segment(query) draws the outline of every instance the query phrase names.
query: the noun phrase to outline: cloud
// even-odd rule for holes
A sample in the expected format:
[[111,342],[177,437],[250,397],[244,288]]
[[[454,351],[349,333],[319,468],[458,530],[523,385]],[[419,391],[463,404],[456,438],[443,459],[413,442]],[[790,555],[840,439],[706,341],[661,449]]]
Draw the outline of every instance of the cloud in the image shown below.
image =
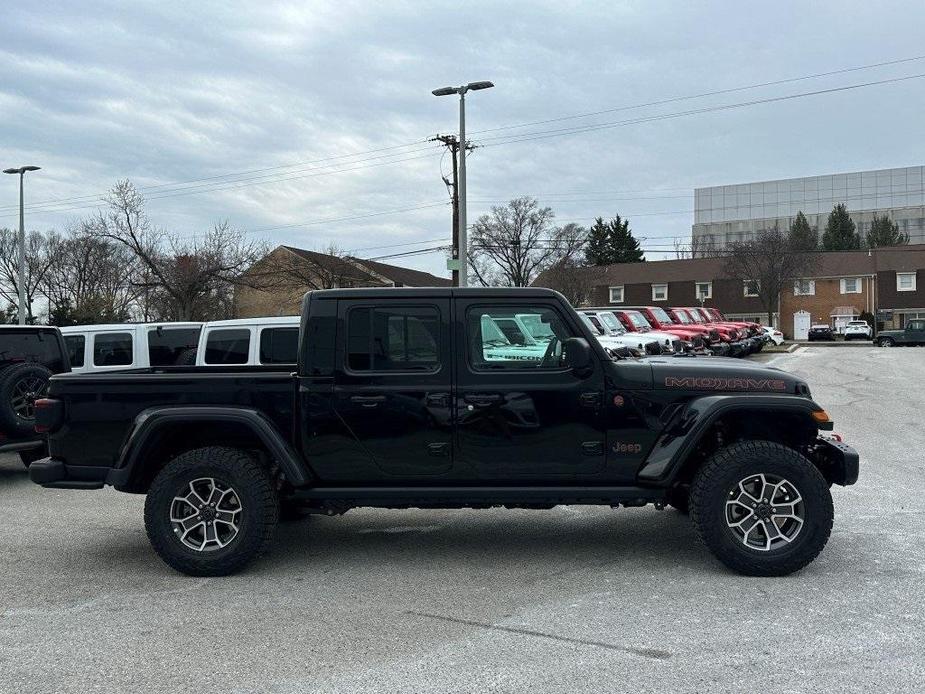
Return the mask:
[[[220,218],[251,230],[445,202],[440,151],[426,152],[426,137],[456,130],[456,102],[430,96],[433,87],[490,78],[498,87],[469,98],[469,128],[478,149],[469,161],[470,219],[512,194],[535,194],[564,221],[627,213],[637,233],[651,239],[688,235],[693,186],[916,163],[909,153],[921,150],[922,83],[909,83],[730,112],[646,123],[572,136],[516,143],[488,138],[735,101],[735,94],[523,129],[479,131],[918,54],[923,9],[909,4],[775,3],[771,5],[584,2],[371,3],[367,2],[255,3],[22,3],[5,8],[0,34],[0,149],[5,164],[35,163],[44,167],[27,184],[33,202],[99,194],[123,177],[147,187],[285,166],[208,193],[164,196],[164,188],[149,189],[149,212],[156,222],[181,234],[196,234]],[[348,249],[450,236],[449,211],[439,206],[397,214],[266,231],[269,241],[315,247],[333,241]],[[29,212],[32,227],[61,226],[84,211],[84,200]],[[863,73],[866,79],[925,71],[925,62]],[[407,264],[440,272],[441,255],[409,258]],[[0,208],[16,202],[11,185],[0,191]],[[765,89],[762,96],[799,90],[797,85]],[[812,86],[850,83],[849,76],[813,82]],[[358,151],[370,154],[318,162]],[[877,26],[890,30],[878,40]]]

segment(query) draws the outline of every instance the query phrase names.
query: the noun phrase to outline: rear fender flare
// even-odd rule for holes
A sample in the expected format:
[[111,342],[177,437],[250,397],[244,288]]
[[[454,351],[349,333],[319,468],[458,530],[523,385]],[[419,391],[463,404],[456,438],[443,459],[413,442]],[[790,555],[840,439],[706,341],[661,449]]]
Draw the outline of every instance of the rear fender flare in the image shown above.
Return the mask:
[[133,479],[136,466],[143,464],[145,451],[152,439],[166,427],[179,423],[187,424],[194,422],[232,423],[253,433],[263,444],[272,458],[277,461],[287,481],[295,487],[309,485],[313,476],[300,457],[271,421],[259,411],[251,408],[203,407],[188,406],[184,407],[167,407],[147,409],[137,415],[134,426],[121,450],[114,473],[117,481],[124,485]]
[[711,395],[694,399],[676,413],[661,433],[638,473],[638,481],[643,484],[671,482],[702,438],[719,418],[735,411],[743,411],[773,414],[789,413],[803,416],[817,429],[821,426],[812,417],[812,413],[824,409],[811,399],[789,395]]

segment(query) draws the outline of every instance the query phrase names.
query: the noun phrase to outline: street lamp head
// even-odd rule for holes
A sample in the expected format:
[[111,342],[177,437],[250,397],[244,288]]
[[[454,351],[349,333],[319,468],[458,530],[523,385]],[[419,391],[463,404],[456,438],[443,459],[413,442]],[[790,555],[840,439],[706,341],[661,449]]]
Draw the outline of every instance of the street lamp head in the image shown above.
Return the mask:
[[3,173],[10,174],[19,174],[21,175],[27,172],[35,171],[41,168],[37,166],[24,166],[17,168],[9,168],[4,170]]
[[489,81],[480,81],[476,82],[472,82],[466,85],[466,90],[480,90],[494,87],[493,83]]
[[458,93],[458,88],[450,87],[446,87],[433,90],[432,93],[435,96],[443,96],[452,95]]
[[14,168],[9,168],[4,170],[3,169],[3,173],[8,174],[19,174],[21,170]]
[[41,167],[29,165],[31,166],[24,166],[22,167],[22,171],[28,172],[35,171],[39,170],[40,168]]

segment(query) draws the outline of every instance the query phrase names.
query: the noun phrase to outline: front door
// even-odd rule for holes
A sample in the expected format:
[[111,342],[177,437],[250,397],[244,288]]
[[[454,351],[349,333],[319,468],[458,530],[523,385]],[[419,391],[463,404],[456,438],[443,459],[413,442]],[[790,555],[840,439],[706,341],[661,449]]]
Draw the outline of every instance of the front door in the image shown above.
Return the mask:
[[[475,477],[516,479],[524,484],[532,478],[539,480],[555,476],[573,480],[592,476],[604,469],[606,431],[602,417],[603,391],[603,369],[595,359],[593,373],[576,375],[563,360],[561,344],[568,337],[583,336],[573,315],[564,315],[556,303],[537,301],[481,304],[477,298],[458,299],[456,304],[457,360],[456,372],[457,468],[470,470]],[[515,317],[520,325],[543,325],[543,330],[532,329],[512,340],[509,322]]]
[[905,329],[905,338],[907,342],[915,344],[925,344],[925,320],[917,319],[909,322]]
[[374,303],[340,300],[339,305],[339,343],[333,399],[336,418],[345,435],[341,441],[342,460],[350,460],[350,471],[327,471],[328,478],[344,477],[361,478],[364,467],[372,478],[381,477],[383,473],[397,479],[431,478],[448,472],[453,464],[451,411],[450,320],[448,299],[396,300],[387,299]]

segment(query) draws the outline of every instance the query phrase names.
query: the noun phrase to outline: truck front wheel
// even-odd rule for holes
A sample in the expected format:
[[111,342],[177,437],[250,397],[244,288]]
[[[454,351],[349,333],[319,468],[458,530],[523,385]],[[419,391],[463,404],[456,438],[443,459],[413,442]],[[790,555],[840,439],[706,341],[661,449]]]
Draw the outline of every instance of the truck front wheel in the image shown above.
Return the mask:
[[834,512],[828,485],[821,473],[809,460],[793,449],[769,441],[747,441],[731,445],[717,452],[700,468],[691,486],[690,499],[691,517],[702,540],[715,556],[728,567],[742,574],[754,576],[782,576],[800,570],[812,561],[824,548],[832,528]]
[[229,575],[241,569],[265,550],[272,539],[279,517],[279,501],[269,472],[245,451],[223,447],[206,447],[185,452],[167,464],[153,480],[145,502],[145,526],[150,541],[157,554],[171,567],[187,575],[210,576]]

